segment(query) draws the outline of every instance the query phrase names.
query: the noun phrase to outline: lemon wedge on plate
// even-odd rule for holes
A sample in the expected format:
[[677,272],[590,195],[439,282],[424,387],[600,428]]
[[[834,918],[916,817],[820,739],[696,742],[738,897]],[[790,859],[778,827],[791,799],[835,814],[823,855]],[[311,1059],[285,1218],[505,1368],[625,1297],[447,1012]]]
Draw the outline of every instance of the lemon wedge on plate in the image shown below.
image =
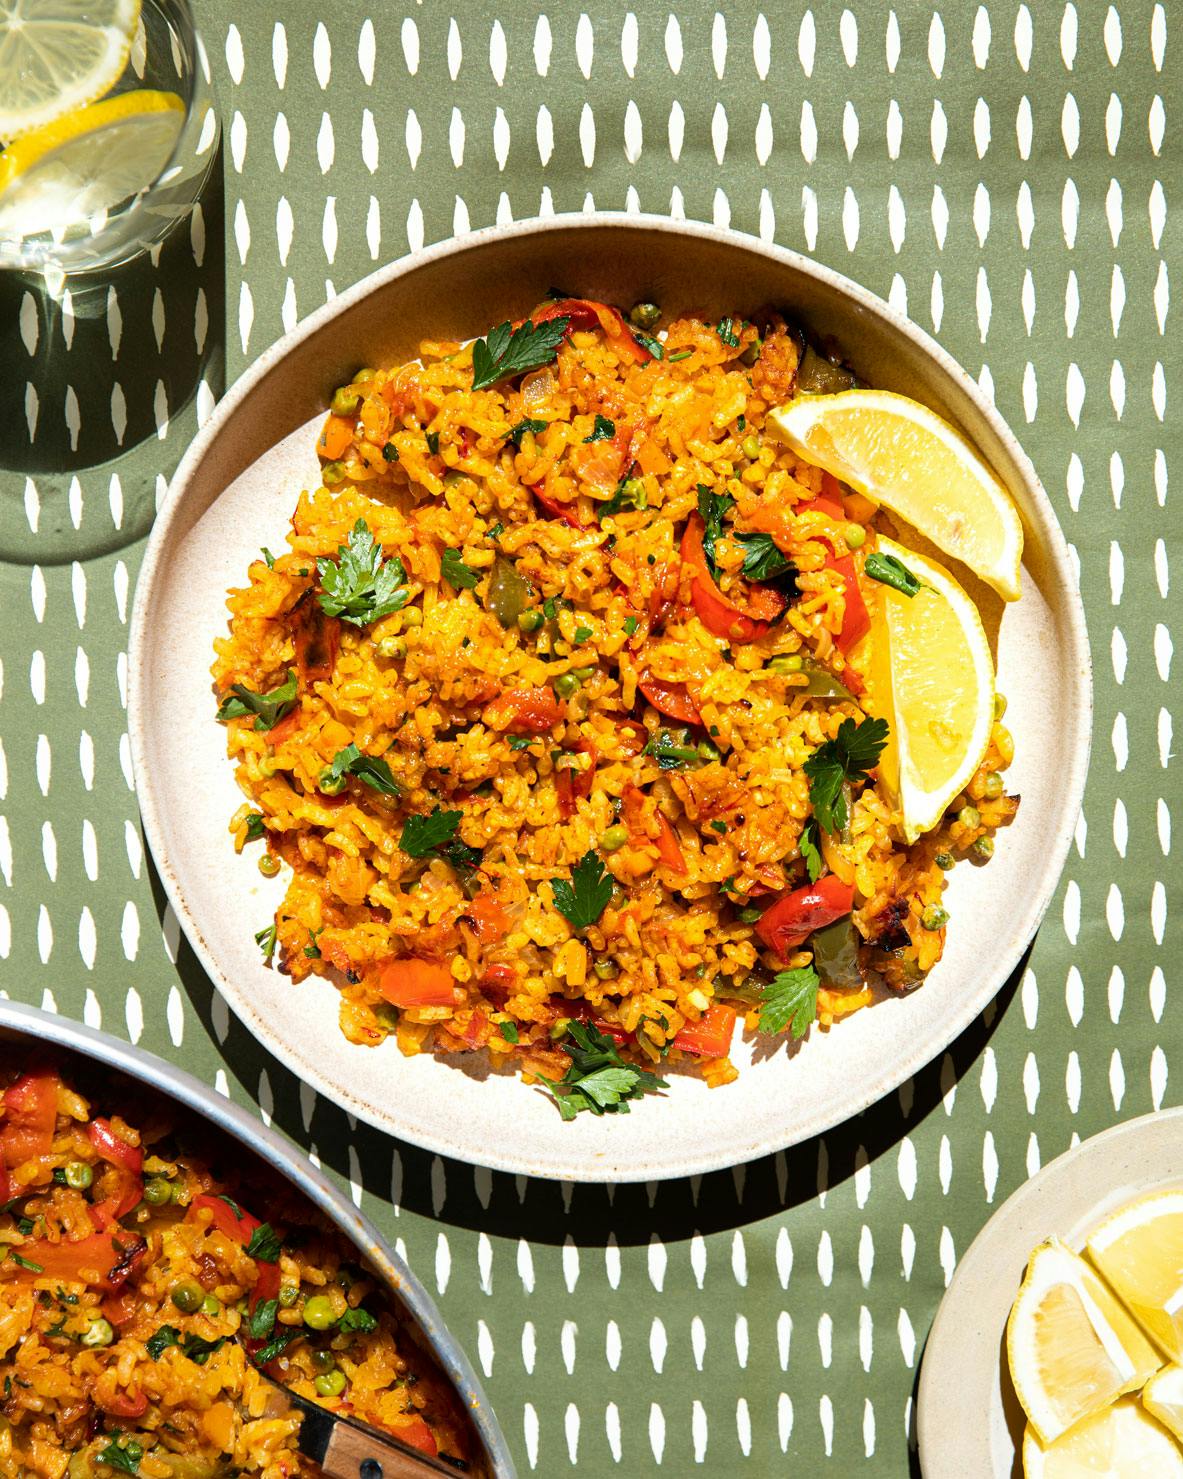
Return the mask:
[[962,562],[1008,601],[1019,599],[1023,530],[1011,497],[973,449],[948,423],[920,403],[898,394],[876,390],[852,390],[834,394],[804,396],[771,412],[769,418],[796,453],[910,523],[939,549]]
[[1171,1364],[1151,1378],[1141,1392],[1141,1401],[1148,1411],[1173,1433],[1177,1440],[1183,1441],[1183,1366]]
[[872,640],[870,707],[890,725],[888,743],[880,762],[880,774],[899,800],[906,839],[910,843],[937,824],[946,809],[974,774],[986,749],[993,721],[994,669],[988,642],[976,605],[945,568],[880,535],[876,553],[903,567],[921,586],[912,596],[882,583]]
[[184,103],[175,93],[151,90],[128,91],[80,109],[14,141],[0,155],[0,236],[19,237],[80,225],[101,211],[107,211],[151,184],[167,165],[185,120]]
[[[1015,1391],[1038,1441],[1047,1448],[1071,1427],[1105,1407],[1121,1395],[1141,1387],[1163,1362],[1135,1322],[1088,1264],[1055,1237],[1036,1248],[1007,1323],[1007,1356]],[[1037,1472],[1051,1475],[1076,1471],[1046,1468]]]
[[0,0],[0,139],[10,140],[87,104],[106,93],[120,77],[128,59],[140,14],[140,0]]
[[1029,1428],[1023,1443],[1023,1470],[1025,1479],[1113,1479],[1183,1479],[1183,1454],[1173,1438],[1132,1398],[1124,1398],[1081,1421],[1057,1441],[1045,1447]]
[[1149,1194],[1110,1217],[1087,1237],[1088,1257],[1147,1332],[1175,1362],[1183,1360],[1183,1190]]

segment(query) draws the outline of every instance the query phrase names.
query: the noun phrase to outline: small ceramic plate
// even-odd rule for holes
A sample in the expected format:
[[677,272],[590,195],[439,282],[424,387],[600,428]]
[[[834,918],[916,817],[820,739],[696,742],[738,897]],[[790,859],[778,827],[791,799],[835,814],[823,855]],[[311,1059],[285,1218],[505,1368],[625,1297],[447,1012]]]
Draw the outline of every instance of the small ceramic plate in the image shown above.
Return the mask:
[[941,1303],[925,1349],[919,1387],[917,1423],[921,1464],[926,1479],[1022,1479],[1021,1449],[1025,1420],[1006,1369],[1005,1332],[1007,1319],[1033,1248],[1054,1234],[1079,1252],[1088,1233],[1109,1214],[1147,1192],[1183,1185],[1183,1108],[1137,1118],[1093,1137],[1051,1162],[1004,1203],[967,1250]]
[[[1088,758],[1092,694],[1083,614],[1067,547],[1034,471],[990,402],[934,341],[853,282],[793,253],[715,229],[652,217],[565,217],[473,234],[384,269],[327,305],[262,357],[222,402],[182,463],[152,535],[137,589],[130,654],[130,735],[144,824],[165,889],[196,952],[226,998],[260,1040],[307,1082],[377,1126],[436,1151],[509,1171],[582,1180],[641,1180],[697,1173],[750,1159],[824,1131],[882,1097],[942,1050],[982,1009],[1012,972],[1053,894],[1076,821]],[[1018,819],[1000,835],[990,865],[954,869],[947,898],[952,918],[945,957],[920,991],[864,1011],[791,1054],[783,1042],[751,1064],[747,1045],[736,1042],[739,1082],[714,1092],[693,1076],[674,1076],[668,1092],[633,1105],[631,1114],[562,1121],[548,1096],[474,1058],[401,1057],[392,1038],[376,1050],[350,1045],[339,1032],[337,990],[317,978],[298,986],[264,965],[254,939],[282,898],[283,880],[262,880],[253,855],[234,856],[227,827],[240,803],[209,681],[213,639],[226,631],[226,589],[241,584],[261,545],[281,547],[299,491],[320,484],[314,442],[328,397],[361,363],[396,364],[416,355],[421,339],[467,339],[529,312],[553,283],[610,302],[656,301],[668,312],[753,313],[764,303],[783,304],[815,334],[832,336],[867,382],[920,399],[966,432],[1011,491],[1027,529],[1022,599],[1008,608],[959,570],[981,605],[992,638],[1017,753],[1007,784],[1023,796]]]

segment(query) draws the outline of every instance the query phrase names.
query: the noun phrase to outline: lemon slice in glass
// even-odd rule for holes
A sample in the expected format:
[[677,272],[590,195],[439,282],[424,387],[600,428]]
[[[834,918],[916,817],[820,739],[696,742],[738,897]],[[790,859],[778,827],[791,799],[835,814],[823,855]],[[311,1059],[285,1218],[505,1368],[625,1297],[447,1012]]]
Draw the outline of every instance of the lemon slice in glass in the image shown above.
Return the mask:
[[798,455],[827,471],[914,526],[939,549],[962,562],[1008,601],[1019,599],[1023,530],[1011,498],[979,456],[949,424],[922,404],[901,395],[877,390],[853,390],[834,394],[804,396],[770,413],[770,419]]
[[78,110],[12,142],[0,157],[0,235],[15,238],[79,226],[150,185],[167,165],[185,120],[183,100],[171,92],[140,90],[120,94]]
[[1157,1344],[1175,1361],[1183,1360],[1183,1191],[1168,1191],[1141,1198],[1109,1218],[1090,1234],[1087,1243],[1088,1256],[1133,1315]]
[[1143,1389],[1141,1396],[1142,1403],[1151,1414],[1167,1427],[1178,1440],[1183,1441],[1183,1366],[1169,1365],[1152,1378]]
[[1180,1479],[1183,1474],[1183,1454],[1173,1438],[1132,1397],[1122,1399],[1083,1420],[1055,1442],[1045,1446],[1029,1428],[1023,1446],[1023,1470],[1025,1479],[1114,1479]]
[[988,642],[976,605],[944,567],[880,535],[876,554],[894,561],[921,584],[913,596],[881,583],[872,640],[872,661],[868,699],[873,712],[889,721],[889,738],[880,762],[880,776],[899,800],[906,840],[910,843],[937,824],[950,803],[971,779],[985,752],[993,723],[994,669]]
[[[1051,1446],[1070,1428],[1124,1394],[1140,1388],[1163,1362],[1131,1317],[1088,1264],[1055,1237],[1035,1249],[1007,1324],[1007,1357],[1015,1391],[1040,1444]],[[1073,1473],[1072,1469],[1044,1469],[1045,1474]]]
[[106,93],[120,77],[128,59],[140,13],[140,0],[0,0],[0,139],[11,140],[87,104]]

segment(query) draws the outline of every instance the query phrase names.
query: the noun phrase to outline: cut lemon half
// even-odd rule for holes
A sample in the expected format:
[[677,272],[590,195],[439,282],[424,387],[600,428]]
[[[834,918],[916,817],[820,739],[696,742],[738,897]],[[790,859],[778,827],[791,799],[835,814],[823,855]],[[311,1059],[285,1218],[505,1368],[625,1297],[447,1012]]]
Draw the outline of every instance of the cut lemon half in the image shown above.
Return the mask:
[[1141,1400],[1146,1409],[1173,1433],[1176,1439],[1183,1441],[1183,1367],[1171,1364],[1150,1379],[1142,1391]]
[[853,390],[829,395],[807,395],[769,413],[770,419],[798,455],[827,471],[909,523],[946,554],[960,560],[1008,601],[1019,599],[1023,530],[1012,500],[985,463],[952,427],[922,404],[901,395],[879,390]]
[[922,584],[912,597],[881,583],[873,636],[870,706],[889,723],[888,743],[880,762],[880,775],[899,801],[906,840],[910,843],[937,824],[950,803],[971,779],[985,752],[993,723],[994,669],[988,641],[975,603],[944,568],[880,535],[877,552],[892,557]]
[[0,0],[0,139],[11,140],[87,104],[106,93],[119,78],[126,64],[140,15],[140,0]]
[[1174,1361],[1183,1360],[1183,1191],[1169,1191],[1145,1196],[1104,1221],[1089,1237],[1086,1244],[1090,1259],[1141,1325]]
[[1163,1362],[1137,1325],[1087,1263],[1054,1237],[1035,1250],[1007,1323],[1007,1357],[1014,1388],[1034,1433],[1046,1448],[1077,1423],[1104,1408],[1116,1398],[1143,1385]]
[[1023,1471],[1026,1479],[1112,1479],[1179,1479],[1183,1474],[1183,1453],[1170,1435],[1132,1398],[1124,1398],[1086,1418],[1052,1444],[1044,1446],[1029,1428],[1023,1443]]
[[78,226],[151,185],[169,161],[185,120],[184,103],[175,93],[139,90],[120,94],[81,109],[11,143],[0,156],[0,235],[16,238]]

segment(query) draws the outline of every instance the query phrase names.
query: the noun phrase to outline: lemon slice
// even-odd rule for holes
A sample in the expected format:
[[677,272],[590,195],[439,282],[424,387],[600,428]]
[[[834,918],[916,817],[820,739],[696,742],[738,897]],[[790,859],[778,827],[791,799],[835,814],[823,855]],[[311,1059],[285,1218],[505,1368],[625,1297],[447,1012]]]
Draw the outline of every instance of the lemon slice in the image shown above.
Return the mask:
[[0,0],[0,139],[9,140],[48,123],[100,97],[113,86],[125,68],[140,14],[140,0]]
[[1174,1361],[1183,1360],[1183,1191],[1170,1191],[1142,1197],[1108,1219],[1090,1235],[1086,1243],[1089,1257],[1136,1319]]
[[1142,1390],[1141,1399],[1146,1409],[1169,1429],[1178,1440],[1183,1441],[1183,1366],[1169,1365],[1152,1378]]
[[975,603],[944,568],[882,536],[878,540],[879,554],[893,557],[921,582],[921,589],[911,597],[887,585],[877,584],[880,594],[874,631],[869,705],[889,723],[889,740],[880,762],[880,775],[899,801],[908,843],[938,824],[948,805],[973,776],[987,747],[993,721],[994,671],[988,641]]
[[1054,1237],[1035,1250],[1007,1324],[1007,1356],[1014,1387],[1033,1430],[1043,1446],[1050,1445],[1081,1419],[1099,1411],[1124,1393],[1140,1388],[1163,1363],[1136,1324],[1086,1262]]
[[0,156],[0,236],[16,238],[78,226],[152,184],[168,162],[184,123],[184,103],[175,93],[139,90],[126,92],[81,109],[11,143]]
[[1019,599],[1023,531],[1015,506],[992,472],[953,428],[923,405],[899,394],[874,390],[853,390],[835,394],[806,396],[771,412],[769,418],[796,452],[910,523],[943,552],[962,561],[1007,600]]
[[1183,1454],[1172,1437],[1132,1398],[1124,1398],[1085,1419],[1052,1444],[1044,1446],[1029,1428],[1023,1443],[1023,1471],[1026,1479],[1132,1479],[1179,1479],[1183,1474]]

